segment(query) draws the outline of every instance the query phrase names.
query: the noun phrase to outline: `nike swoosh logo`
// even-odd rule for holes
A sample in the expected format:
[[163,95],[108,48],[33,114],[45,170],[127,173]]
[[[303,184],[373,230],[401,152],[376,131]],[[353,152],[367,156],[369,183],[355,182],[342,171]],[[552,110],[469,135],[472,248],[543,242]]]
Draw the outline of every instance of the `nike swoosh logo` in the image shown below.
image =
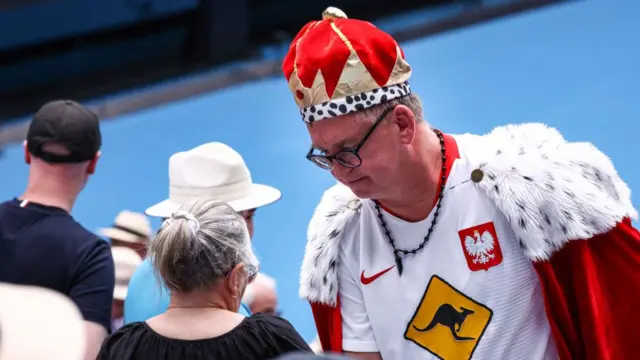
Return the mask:
[[363,269],[361,276],[361,282],[363,285],[367,285],[373,282],[380,277],[395,267],[395,265],[394,265],[373,275],[374,276],[366,277]]

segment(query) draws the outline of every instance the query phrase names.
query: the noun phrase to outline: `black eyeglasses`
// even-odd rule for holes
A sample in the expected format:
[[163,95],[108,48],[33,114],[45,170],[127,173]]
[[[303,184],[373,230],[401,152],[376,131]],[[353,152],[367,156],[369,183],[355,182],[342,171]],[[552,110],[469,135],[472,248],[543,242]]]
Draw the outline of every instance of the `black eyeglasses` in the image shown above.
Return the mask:
[[388,108],[382,113],[356,147],[352,149],[343,149],[333,155],[317,154],[312,153],[316,149],[312,147],[306,156],[307,159],[323,169],[330,170],[334,168],[334,160],[343,166],[350,168],[357,168],[362,164],[362,160],[359,154],[359,152],[373,132],[377,127],[395,107]]

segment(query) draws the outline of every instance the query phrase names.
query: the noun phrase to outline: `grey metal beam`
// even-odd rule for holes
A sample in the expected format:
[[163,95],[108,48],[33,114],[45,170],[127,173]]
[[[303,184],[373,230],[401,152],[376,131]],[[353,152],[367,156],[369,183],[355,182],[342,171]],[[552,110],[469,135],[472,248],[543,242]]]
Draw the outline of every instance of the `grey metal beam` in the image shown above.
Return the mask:
[[[271,59],[247,63],[236,69],[224,72],[213,72],[189,80],[181,81],[171,86],[161,87],[142,92],[135,93],[127,96],[108,99],[92,107],[103,121],[129,113],[160,105],[168,102],[181,100],[192,96],[232,86],[243,83],[281,74],[281,59]],[[518,2],[483,8],[476,8],[453,19],[447,19],[431,23],[425,23],[409,29],[404,29],[391,34],[400,42],[428,36],[494,19],[500,17],[555,4],[568,2],[572,0],[524,0]],[[5,145],[23,141],[29,124],[24,122],[10,126],[0,127],[0,148]]]

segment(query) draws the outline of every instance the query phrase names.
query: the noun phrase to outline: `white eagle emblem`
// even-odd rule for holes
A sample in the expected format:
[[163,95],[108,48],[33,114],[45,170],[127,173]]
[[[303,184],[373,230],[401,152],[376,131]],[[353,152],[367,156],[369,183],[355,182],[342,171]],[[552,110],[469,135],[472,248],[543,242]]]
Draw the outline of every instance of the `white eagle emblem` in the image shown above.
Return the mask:
[[466,250],[470,255],[474,257],[473,261],[474,263],[485,264],[495,257],[495,254],[493,253],[495,241],[494,237],[493,237],[489,231],[484,231],[481,235],[478,230],[474,230],[474,237],[468,236],[465,237],[465,246]]

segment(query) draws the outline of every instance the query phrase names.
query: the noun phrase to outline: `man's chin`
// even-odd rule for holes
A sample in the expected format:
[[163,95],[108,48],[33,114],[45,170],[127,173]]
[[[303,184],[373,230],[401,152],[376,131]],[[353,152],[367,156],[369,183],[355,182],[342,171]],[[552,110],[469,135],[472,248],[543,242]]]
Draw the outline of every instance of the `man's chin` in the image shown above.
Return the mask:
[[371,197],[372,193],[371,185],[368,179],[364,178],[359,180],[345,184],[356,196],[362,199],[367,199]]

